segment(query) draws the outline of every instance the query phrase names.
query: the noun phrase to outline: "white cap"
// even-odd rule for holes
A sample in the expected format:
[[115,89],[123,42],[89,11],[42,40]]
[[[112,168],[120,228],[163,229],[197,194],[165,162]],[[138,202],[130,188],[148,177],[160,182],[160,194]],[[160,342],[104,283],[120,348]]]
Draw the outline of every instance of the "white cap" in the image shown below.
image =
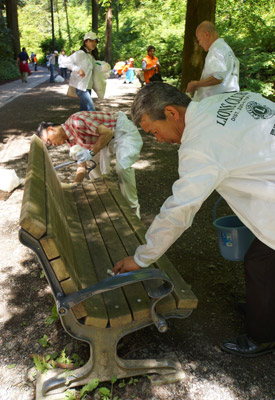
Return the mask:
[[92,32],[87,32],[89,33],[86,33],[84,37],[84,41],[88,40],[88,39],[92,40],[96,40],[99,41],[98,37],[97,37],[96,33]]
[[54,54],[58,54],[58,51],[56,50],[55,49]]

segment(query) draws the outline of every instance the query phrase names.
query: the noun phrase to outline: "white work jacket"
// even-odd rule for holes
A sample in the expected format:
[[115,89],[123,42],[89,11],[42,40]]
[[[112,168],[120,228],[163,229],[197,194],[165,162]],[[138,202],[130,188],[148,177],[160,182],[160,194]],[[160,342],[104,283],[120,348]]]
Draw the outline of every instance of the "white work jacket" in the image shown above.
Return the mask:
[[134,257],[138,265],[145,267],[158,259],[192,223],[194,216],[211,193],[215,190],[225,199],[234,212],[247,227],[252,231],[257,238],[271,248],[275,249],[275,104],[259,95],[249,92],[238,92],[238,93],[218,95],[209,97],[199,102],[192,102],[188,105],[185,117],[185,126],[179,151],[179,178],[173,185],[173,195],[166,200],[146,233],[147,244],[138,247]]
[[60,54],[58,58],[58,62],[59,68],[67,68],[65,64],[64,63],[68,57],[66,55]]
[[143,143],[141,136],[136,126],[129,120],[124,112],[119,111],[114,135],[114,139],[110,141],[110,146],[107,146],[100,151],[100,169],[102,174],[108,174],[110,167],[110,161],[111,153],[115,153],[117,160],[122,168],[122,169],[126,169],[132,166],[138,158],[142,147]]
[[219,38],[213,42],[209,49],[206,57],[201,79],[202,80],[212,76],[222,81],[221,83],[213,86],[202,87],[195,91],[193,101],[199,101],[202,99],[213,95],[230,92],[239,91],[239,60],[237,59],[229,45],[222,39]]
[[[71,86],[83,91],[85,91],[88,89],[92,89],[93,83],[93,72],[95,60],[93,56],[89,54],[84,52],[83,50],[79,50],[74,53],[70,56],[66,58],[63,62],[64,67],[69,68],[72,72],[70,76],[69,86]],[[82,77],[77,73],[81,69],[84,71],[85,75],[86,76]]]

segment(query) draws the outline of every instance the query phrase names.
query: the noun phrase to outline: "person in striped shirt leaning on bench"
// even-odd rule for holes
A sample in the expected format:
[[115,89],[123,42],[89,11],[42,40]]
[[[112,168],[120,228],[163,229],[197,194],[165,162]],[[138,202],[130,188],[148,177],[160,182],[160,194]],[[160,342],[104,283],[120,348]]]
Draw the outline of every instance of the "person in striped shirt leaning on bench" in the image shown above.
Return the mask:
[[74,182],[78,183],[83,181],[86,174],[86,162],[93,159],[97,161],[97,154],[99,159],[100,171],[103,174],[108,174],[110,170],[111,153],[115,154],[116,158],[116,169],[118,176],[121,192],[138,217],[140,218],[140,207],[137,194],[135,175],[135,171],[132,166],[139,156],[143,144],[141,136],[138,130],[133,123],[129,120],[124,112],[115,113],[91,111],[82,111],[72,115],[62,124],[55,124],[51,122],[41,122],[37,130],[38,136],[44,141],[47,146],[51,145],[56,146],[68,143],[71,147],[76,145],[80,146],[77,152],[71,151],[71,156],[77,161],[78,165]]

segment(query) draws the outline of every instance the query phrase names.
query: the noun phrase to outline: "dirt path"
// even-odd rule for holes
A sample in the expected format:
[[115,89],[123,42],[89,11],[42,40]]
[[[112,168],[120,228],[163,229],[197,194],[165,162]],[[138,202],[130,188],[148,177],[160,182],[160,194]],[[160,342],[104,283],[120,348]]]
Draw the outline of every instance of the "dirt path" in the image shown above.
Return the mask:
[[[205,203],[196,217],[193,226],[168,250],[168,255],[199,299],[199,307],[187,320],[169,320],[169,332],[160,335],[153,326],[123,339],[120,345],[120,355],[138,358],[172,353],[181,361],[187,380],[174,385],[151,387],[145,377],[140,377],[135,385],[128,383],[122,390],[115,384],[115,393],[122,399],[150,400],[154,399],[219,400],[275,400],[274,372],[275,355],[269,355],[255,359],[248,360],[224,354],[219,348],[219,341],[243,332],[244,328],[242,316],[235,311],[235,303],[244,296],[242,264],[225,261],[219,254],[216,234],[212,226],[212,209],[218,197],[215,193]],[[37,353],[45,355],[55,351],[60,352],[66,347],[67,355],[78,353],[83,360],[87,359],[87,346],[74,340],[64,333],[59,321],[47,326],[45,321],[51,313],[53,300],[44,278],[40,278],[41,270],[33,254],[19,243],[17,238],[18,220],[24,187],[20,187],[10,194],[0,192],[0,242],[1,249],[0,272],[0,293],[1,297],[0,324],[1,351],[0,358],[0,398],[4,400],[29,400],[34,398],[34,389],[32,381],[33,365],[30,354]],[[66,85],[50,85],[46,82],[24,94],[0,108],[0,168],[15,169],[18,176],[23,179],[25,175],[30,138],[41,120],[61,122],[78,109],[78,101],[66,97]],[[141,206],[142,220],[148,226],[164,201],[171,193],[172,182],[177,178],[177,146],[156,143],[154,139],[144,135],[144,145],[140,159],[136,165],[137,183]],[[113,80],[109,86],[107,99],[101,102],[96,101],[96,109],[121,110],[128,112],[137,87]],[[67,160],[66,147],[58,150],[53,148],[50,154],[55,164]],[[60,172],[60,179],[72,179],[73,168]],[[43,348],[39,341],[46,334],[49,339],[49,347]],[[226,206],[222,205],[220,213],[228,213]]]

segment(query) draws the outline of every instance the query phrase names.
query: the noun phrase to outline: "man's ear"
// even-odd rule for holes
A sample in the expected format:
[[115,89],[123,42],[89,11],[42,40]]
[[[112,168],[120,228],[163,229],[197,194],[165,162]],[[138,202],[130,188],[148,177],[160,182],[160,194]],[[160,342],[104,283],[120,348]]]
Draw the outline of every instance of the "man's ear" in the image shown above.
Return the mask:
[[170,105],[169,105],[165,107],[165,112],[164,110],[166,118],[171,119],[178,120],[180,116],[179,111],[174,106]]
[[47,132],[51,131],[56,132],[56,126],[49,125],[51,126],[47,127]]

